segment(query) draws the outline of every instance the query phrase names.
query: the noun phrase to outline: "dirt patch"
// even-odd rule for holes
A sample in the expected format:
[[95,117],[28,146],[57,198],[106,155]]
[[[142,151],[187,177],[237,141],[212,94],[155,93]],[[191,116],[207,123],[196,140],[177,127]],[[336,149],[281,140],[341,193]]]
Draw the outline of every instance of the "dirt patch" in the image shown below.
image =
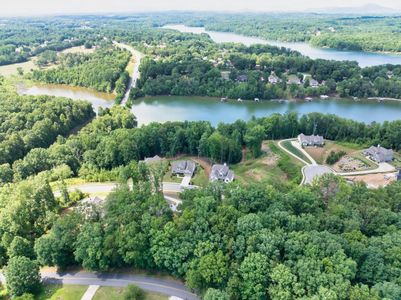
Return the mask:
[[263,179],[263,175],[261,171],[260,173],[260,170],[250,170],[245,173],[245,174],[250,177],[256,180],[257,181],[261,181]]
[[323,163],[325,162],[327,149],[326,149],[323,147],[307,147],[303,149],[318,163]]
[[337,171],[340,172],[351,172],[369,170],[370,166],[358,158],[347,155],[343,157],[332,167]]
[[344,177],[348,180],[352,182],[365,182],[369,188],[376,188],[383,187],[395,181],[395,176],[394,172],[389,174],[372,174],[357,176],[350,176]]
[[270,154],[266,156],[261,160],[262,164],[263,164],[267,166],[276,166],[278,161],[281,158],[278,155],[271,153]]

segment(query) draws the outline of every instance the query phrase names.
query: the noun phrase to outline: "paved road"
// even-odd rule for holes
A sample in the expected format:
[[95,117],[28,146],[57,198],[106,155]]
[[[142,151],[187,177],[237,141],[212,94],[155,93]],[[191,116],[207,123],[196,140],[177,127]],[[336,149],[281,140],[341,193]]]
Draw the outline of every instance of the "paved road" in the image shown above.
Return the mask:
[[321,177],[322,175],[330,173],[334,173],[332,169],[326,166],[320,165],[308,165],[303,167],[302,171],[303,177],[302,183],[300,184],[311,184],[315,178]]
[[[113,191],[118,185],[118,183],[114,182],[105,182],[103,183],[90,183],[74,185],[68,186],[68,191],[72,192],[78,189],[84,193],[92,194],[101,193],[109,193]],[[178,193],[182,192],[182,187],[180,183],[177,183],[163,182],[163,192],[169,192]],[[59,192],[55,192],[55,195],[58,196],[61,194]]]
[[310,165],[310,163],[306,161],[294,154],[290,151],[285,148],[282,144],[284,142],[288,141],[292,141],[295,139],[285,139],[287,140],[282,140],[278,142],[278,146],[284,151],[293,157],[300,161],[306,165]]
[[[155,277],[143,275],[115,274],[108,273],[106,274],[99,274],[88,272],[57,273],[50,271],[44,271],[41,273],[43,282],[48,283],[60,283],[68,285],[90,285],[107,286],[122,287],[131,284],[135,284],[145,290],[181,298],[187,300],[198,300],[199,298],[194,294],[187,290],[186,286],[182,283],[178,281],[157,278]],[[4,280],[4,278],[0,273],[0,280]]]
[[132,58],[134,62],[134,68],[132,74],[131,73],[129,84],[126,92],[123,99],[122,98],[121,106],[125,106],[129,97],[130,92],[131,88],[135,87],[137,81],[140,76],[139,67],[140,67],[140,63],[143,57],[143,54],[135,49],[131,46],[113,41],[114,44],[119,47],[127,50],[130,51],[133,57]]

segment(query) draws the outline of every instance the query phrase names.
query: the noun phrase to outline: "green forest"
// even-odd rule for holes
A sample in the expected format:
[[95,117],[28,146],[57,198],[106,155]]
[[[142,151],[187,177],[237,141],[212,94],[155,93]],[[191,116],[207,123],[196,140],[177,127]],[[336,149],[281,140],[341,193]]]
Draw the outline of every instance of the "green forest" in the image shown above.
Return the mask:
[[19,96],[13,91],[9,91],[9,85],[0,77],[0,164],[12,164],[17,160],[22,158],[31,150],[35,148],[48,147],[54,142],[58,136],[67,136],[72,129],[84,124],[94,116],[94,112],[90,103],[83,101],[73,101],[69,99],[44,96]]
[[[100,92],[113,92],[117,85],[120,87],[121,83],[117,84],[120,77],[124,72],[125,68],[128,63],[130,56],[129,52],[110,47],[105,49],[101,48],[94,53],[86,55],[80,54],[71,54],[63,56],[61,62],[61,66],[48,70],[35,70],[32,75],[33,79],[47,83],[66,84],[75,86],[88,87]],[[125,91],[125,84],[121,90]],[[127,81],[122,82],[126,84]]]
[[383,16],[333,15],[300,13],[288,14],[265,14],[261,13],[247,14],[200,14],[189,13],[178,15],[169,15],[158,20],[159,25],[183,23],[192,26],[202,26],[211,31],[233,32],[245,35],[260,37],[269,40],[274,40],[288,42],[308,42],[315,46],[332,48],[340,50],[368,51],[379,52],[401,52],[401,34],[400,29],[401,21],[399,16]]

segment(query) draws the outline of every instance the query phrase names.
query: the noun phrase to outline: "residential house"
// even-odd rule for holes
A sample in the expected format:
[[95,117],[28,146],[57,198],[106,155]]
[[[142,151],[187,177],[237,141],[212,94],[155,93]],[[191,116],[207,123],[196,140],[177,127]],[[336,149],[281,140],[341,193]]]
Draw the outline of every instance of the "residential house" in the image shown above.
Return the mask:
[[222,181],[226,183],[232,182],[234,179],[234,172],[228,168],[227,164],[220,165],[222,164],[216,164],[212,166],[212,168],[210,176],[210,181],[214,182],[215,181]]
[[324,144],[324,140],[323,136],[316,135],[312,135],[308,136],[303,134],[301,134],[298,136],[298,140],[301,146],[305,147],[308,146],[323,146]]
[[373,146],[363,151],[364,155],[368,157],[374,161],[378,163],[388,162],[393,160],[393,150],[384,148],[379,145],[377,147]]
[[317,88],[315,87],[319,87],[319,82],[316,80],[312,78],[309,79],[310,87]]
[[299,76],[293,75],[289,75],[288,78],[287,84],[291,85],[292,84],[301,85],[302,82],[301,81],[298,77]]
[[281,82],[282,80],[276,75],[274,71],[272,71],[270,76],[268,78],[268,82],[272,84],[276,84]]
[[172,162],[171,169],[173,175],[182,176],[190,176],[192,177],[195,171],[196,166],[194,162],[192,161],[186,160],[184,160],[180,161]]

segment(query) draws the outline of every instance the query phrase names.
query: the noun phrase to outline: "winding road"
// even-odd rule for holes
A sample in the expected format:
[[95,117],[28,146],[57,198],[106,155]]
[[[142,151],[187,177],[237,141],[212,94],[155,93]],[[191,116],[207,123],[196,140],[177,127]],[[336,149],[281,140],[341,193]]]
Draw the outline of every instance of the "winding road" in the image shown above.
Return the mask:
[[[317,163],[309,153],[303,149],[295,139],[286,139],[278,142],[278,146],[284,151],[293,157],[305,164],[302,169],[303,178],[300,185],[313,183],[314,178],[319,177],[323,175],[328,173],[332,173],[339,176],[354,176],[371,174],[388,173],[394,172],[396,169],[391,165],[387,163],[379,163],[378,168],[371,170],[365,170],[361,171],[349,172],[340,173],[327,166],[317,164]],[[282,143],[288,141],[290,141],[292,145],[302,153],[311,162],[308,162],[293,153],[284,147]]]
[[[46,283],[57,284],[61,283],[67,285],[93,285],[104,286],[123,287],[129,284],[134,284],[145,290],[149,291],[177,297],[187,300],[198,300],[199,298],[193,293],[187,290],[186,286],[181,281],[168,279],[162,279],[157,277],[145,275],[122,274],[112,273],[95,273],[82,271],[72,272],[58,273],[54,271],[41,271],[42,282]],[[0,273],[0,281],[4,284],[4,276]]]

